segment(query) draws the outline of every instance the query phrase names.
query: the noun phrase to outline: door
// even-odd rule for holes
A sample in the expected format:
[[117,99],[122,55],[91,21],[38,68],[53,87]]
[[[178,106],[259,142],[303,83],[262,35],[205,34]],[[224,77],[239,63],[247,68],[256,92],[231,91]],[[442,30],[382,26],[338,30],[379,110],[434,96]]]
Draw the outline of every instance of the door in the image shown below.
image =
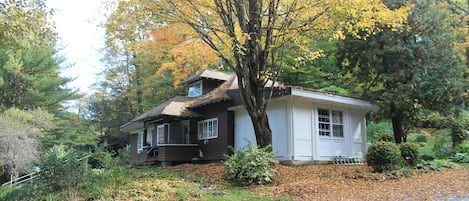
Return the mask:
[[345,136],[344,127],[344,117],[343,112],[335,110],[322,109],[318,109],[317,122],[318,127],[317,137],[318,141],[317,150],[319,160],[331,160],[331,157],[336,156],[347,156],[346,146],[345,141],[344,134]]

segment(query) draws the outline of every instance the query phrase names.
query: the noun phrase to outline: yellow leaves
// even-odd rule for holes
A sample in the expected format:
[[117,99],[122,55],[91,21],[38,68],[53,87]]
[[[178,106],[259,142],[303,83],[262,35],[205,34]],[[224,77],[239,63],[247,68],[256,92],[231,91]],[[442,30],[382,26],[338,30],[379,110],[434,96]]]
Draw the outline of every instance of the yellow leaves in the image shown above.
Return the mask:
[[178,86],[181,81],[185,79],[191,74],[195,73],[200,69],[205,69],[210,65],[214,65],[218,61],[218,57],[212,49],[206,44],[203,41],[189,26],[181,23],[174,24],[168,25],[159,28],[149,35],[152,39],[149,43],[148,47],[152,49],[155,56],[155,60],[163,62],[154,75],[161,75],[165,70],[170,70],[175,78],[174,87]]
[[367,37],[367,36],[376,34],[382,30],[382,27],[387,27],[396,31],[406,23],[408,14],[412,10],[412,5],[407,5],[397,9],[391,10],[379,0],[357,0],[353,1],[343,0],[336,0],[335,5],[331,11],[331,17],[329,18],[335,25],[335,30],[333,36],[336,39],[345,39],[346,35],[343,33],[347,33],[357,38]]

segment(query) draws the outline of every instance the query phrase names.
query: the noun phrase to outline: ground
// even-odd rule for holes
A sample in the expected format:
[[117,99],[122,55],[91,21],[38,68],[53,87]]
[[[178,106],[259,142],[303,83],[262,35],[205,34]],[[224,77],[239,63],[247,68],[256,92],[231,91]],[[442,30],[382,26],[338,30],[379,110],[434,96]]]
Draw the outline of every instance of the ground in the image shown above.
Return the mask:
[[[402,171],[386,174],[372,174],[368,166],[362,165],[344,166],[330,165],[286,166],[280,165],[276,165],[276,179],[274,184],[266,186],[252,186],[248,188],[256,188],[261,195],[275,199],[278,197],[293,197],[294,200],[469,200],[469,168],[465,167],[461,167],[453,169],[446,169],[442,171]],[[181,171],[199,175],[209,178],[209,182],[217,183],[223,180],[223,168],[222,164],[207,164],[203,165],[185,164],[167,168],[174,172]]]

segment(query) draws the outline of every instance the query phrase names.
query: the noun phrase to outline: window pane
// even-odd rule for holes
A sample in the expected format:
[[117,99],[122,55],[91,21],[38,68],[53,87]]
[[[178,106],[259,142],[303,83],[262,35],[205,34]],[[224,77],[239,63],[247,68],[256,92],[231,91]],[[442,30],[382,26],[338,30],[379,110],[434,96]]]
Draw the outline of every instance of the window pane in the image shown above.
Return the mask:
[[332,122],[336,124],[341,124],[343,123],[342,116],[342,112],[336,111],[332,111],[332,120],[333,120]]
[[319,131],[319,135],[322,136],[330,136],[330,132],[326,131]]
[[343,130],[343,126],[341,125],[333,125],[333,137],[344,137]]
[[218,137],[218,119],[211,119],[209,120],[200,121],[198,122],[199,128],[199,139],[207,139],[211,138]]

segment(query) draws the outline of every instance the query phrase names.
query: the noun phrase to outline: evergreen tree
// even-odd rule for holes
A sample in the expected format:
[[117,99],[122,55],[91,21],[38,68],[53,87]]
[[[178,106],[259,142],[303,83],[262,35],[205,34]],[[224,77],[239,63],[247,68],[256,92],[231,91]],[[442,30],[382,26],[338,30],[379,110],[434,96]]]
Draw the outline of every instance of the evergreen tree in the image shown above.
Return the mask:
[[382,116],[392,120],[394,136],[397,143],[406,140],[405,130],[416,123],[417,110],[423,108],[448,113],[458,104],[464,84],[463,75],[464,69],[460,57],[454,48],[456,39],[452,31],[451,17],[448,11],[439,1],[429,0],[420,0],[398,1],[388,0],[384,2],[391,8],[395,9],[407,4],[413,4],[413,10],[409,13],[407,26],[397,30],[382,26],[383,31],[375,35],[369,36],[362,40],[351,37],[344,41],[339,43],[339,51],[338,62],[343,68],[346,73],[350,73],[360,82],[356,84],[361,87],[357,89],[362,93],[364,98],[371,100],[381,108],[380,112]]
[[42,107],[46,109],[50,112],[55,112],[61,109],[64,101],[76,98],[75,92],[64,86],[72,79],[59,77],[61,58],[56,57],[55,52],[56,35],[53,29],[53,25],[47,20],[49,11],[42,0],[17,1],[11,0],[0,2],[0,110],[4,110],[8,108],[15,107],[23,109],[29,109],[38,107]]

